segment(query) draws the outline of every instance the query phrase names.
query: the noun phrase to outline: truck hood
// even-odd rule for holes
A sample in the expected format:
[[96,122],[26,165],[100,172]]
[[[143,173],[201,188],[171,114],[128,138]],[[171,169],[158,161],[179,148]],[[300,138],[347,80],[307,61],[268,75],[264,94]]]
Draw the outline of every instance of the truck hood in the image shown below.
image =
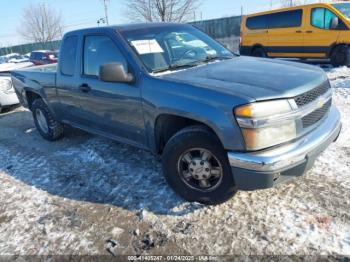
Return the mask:
[[159,76],[161,78],[168,81],[174,81],[188,84],[202,88],[206,88],[232,95],[239,96],[250,101],[256,101],[283,98],[291,98],[307,91],[327,81],[327,77],[323,70],[317,67],[304,64],[278,60],[247,57],[241,56],[229,60],[217,62],[185,70],[170,73]]

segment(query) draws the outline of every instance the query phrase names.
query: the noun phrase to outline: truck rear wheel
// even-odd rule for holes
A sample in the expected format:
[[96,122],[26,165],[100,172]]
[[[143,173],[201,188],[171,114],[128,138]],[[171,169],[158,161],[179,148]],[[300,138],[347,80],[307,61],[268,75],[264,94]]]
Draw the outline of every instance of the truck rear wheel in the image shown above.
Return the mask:
[[45,103],[42,99],[37,99],[32,103],[31,108],[31,112],[32,110],[35,125],[41,136],[45,139],[51,141],[55,141],[59,139],[63,136],[63,125],[54,119],[54,117]]
[[190,126],[176,133],[168,142],[165,147],[162,158],[162,164],[164,176],[169,184],[173,189],[177,193],[186,200],[206,204],[220,204],[231,198],[236,193],[233,177],[226,153],[219,140],[214,133],[204,126]]
[[335,47],[331,54],[330,58],[331,60],[331,64],[335,67],[344,66],[348,66],[350,62],[349,46],[341,45],[336,47]]

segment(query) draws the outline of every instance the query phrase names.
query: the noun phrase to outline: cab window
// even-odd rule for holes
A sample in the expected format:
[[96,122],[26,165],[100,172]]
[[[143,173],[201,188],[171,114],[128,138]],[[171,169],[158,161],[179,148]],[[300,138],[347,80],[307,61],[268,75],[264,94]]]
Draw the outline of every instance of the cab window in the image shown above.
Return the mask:
[[96,35],[94,36],[86,36],[85,39],[84,46],[83,67],[83,71],[84,75],[93,76],[99,76],[99,69],[101,65],[109,63],[121,63],[127,71],[127,64],[126,60],[120,51],[115,44],[109,37],[105,36]]
[[[323,29],[330,30],[331,28],[331,22],[334,17],[337,17],[334,13],[329,10],[325,8],[316,8],[312,9],[311,21],[311,25],[318,28]],[[341,20],[338,21],[341,22]]]

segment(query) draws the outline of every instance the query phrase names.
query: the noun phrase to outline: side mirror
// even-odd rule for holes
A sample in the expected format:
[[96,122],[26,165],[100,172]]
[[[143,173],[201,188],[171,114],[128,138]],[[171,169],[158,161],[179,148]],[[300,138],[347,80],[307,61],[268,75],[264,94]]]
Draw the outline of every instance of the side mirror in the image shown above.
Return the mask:
[[130,83],[134,81],[134,78],[132,74],[126,72],[124,67],[122,64],[118,63],[108,63],[110,64],[105,64],[100,66],[99,73],[99,78],[101,81],[110,82],[115,82]]
[[338,17],[333,17],[331,21],[331,23],[330,28],[333,29],[337,29],[339,24],[339,20]]

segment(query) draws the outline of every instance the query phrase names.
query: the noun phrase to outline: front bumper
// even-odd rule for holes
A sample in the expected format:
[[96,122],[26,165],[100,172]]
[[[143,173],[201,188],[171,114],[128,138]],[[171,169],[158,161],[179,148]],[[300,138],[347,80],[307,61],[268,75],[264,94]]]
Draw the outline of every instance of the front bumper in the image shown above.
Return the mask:
[[278,147],[257,152],[246,153],[234,152],[228,152],[228,157],[237,188],[241,190],[248,190],[263,189],[272,187],[276,184],[283,182],[297,176],[301,176],[312,167],[316,158],[333,142],[338,138],[341,128],[340,114],[336,107],[332,106],[326,118],[316,129],[295,142]]

